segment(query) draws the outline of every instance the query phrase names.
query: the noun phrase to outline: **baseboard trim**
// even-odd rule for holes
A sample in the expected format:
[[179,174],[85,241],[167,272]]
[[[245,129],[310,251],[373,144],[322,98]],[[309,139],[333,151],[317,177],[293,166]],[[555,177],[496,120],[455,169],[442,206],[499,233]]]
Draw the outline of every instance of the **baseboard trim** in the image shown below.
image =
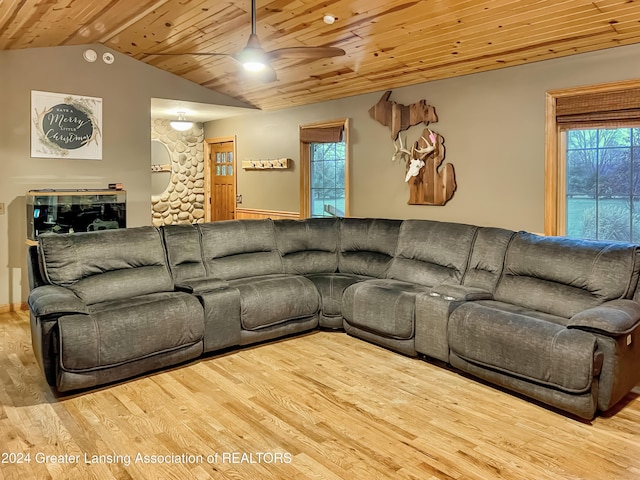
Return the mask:
[[5,313],[7,313],[19,311],[24,311],[29,309],[28,304],[24,302],[20,303],[10,304],[6,304],[0,305],[0,314]]
[[236,208],[236,219],[263,219],[270,218],[275,220],[282,219],[300,219],[300,213],[298,212],[277,211],[271,210],[258,209]]

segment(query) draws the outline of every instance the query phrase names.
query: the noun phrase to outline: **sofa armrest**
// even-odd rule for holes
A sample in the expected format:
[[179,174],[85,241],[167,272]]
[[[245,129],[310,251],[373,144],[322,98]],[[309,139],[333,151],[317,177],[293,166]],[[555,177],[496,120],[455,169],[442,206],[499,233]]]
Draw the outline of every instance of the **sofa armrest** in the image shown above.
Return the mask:
[[175,284],[175,288],[180,291],[183,291],[192,294],[197,294],[214,290],[221,288],[228,287],[229,283],[225,280],[217,278],[199,278],[195,279],[191,279],[182,281],[179,283]]
[[595,332],[611,337],[627,334],[634,330],[640,324],[640,303],[632,300],[622,299],[614,300],[578,313],[571,317],[567,326],[569,328],[575,328]]
[[450,301],[463,301],[486,300],[493,299],[493,295],[491,292],[478,288],[454,284],[443,283],[433,287],[429,293],[430,296],[435,297],[441,297],[445,300]]
[[64,287],[53,285],[44,285],[35,288],[29,293],[28,304],[33,314],[38,317],[60,314],[88,314],[89,312],[87,307],[81,299],[72,291]]

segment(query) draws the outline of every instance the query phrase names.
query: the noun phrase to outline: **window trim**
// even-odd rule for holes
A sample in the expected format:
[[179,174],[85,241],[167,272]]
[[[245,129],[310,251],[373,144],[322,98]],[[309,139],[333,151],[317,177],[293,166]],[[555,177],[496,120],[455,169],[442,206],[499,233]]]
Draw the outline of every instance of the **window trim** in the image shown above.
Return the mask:
[[[545,235],[564,235],[566,231],[566,203],[564,197],[566,189],[566,165],[561,160],[563,159],[562,150],[565,146],[563,131],[576,126],[574,125],[557,123],[557,99],[575,96],[581,96],[640,88],[640,80],[630,80],[583,87],[553,90],[546,92],[545,153],[545,190],[544,231]],[[585,122],[584,126],[588,126]]]
[[[300,141],[300,219],[311,218],[310,185],[310,143]],[[343,126],[343,140],[345,143],[345,208],[344,213],[345,217],[350,217],[350,154],[349,131],[349,118],[344,118],[331,121],[300,125],[299,130],[311,128],[333,128]]]

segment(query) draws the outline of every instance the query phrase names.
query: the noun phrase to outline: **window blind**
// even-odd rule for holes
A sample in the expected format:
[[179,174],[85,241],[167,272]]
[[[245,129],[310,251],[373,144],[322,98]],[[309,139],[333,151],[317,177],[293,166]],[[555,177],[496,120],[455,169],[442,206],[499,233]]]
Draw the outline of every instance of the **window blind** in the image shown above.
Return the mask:
[[640,87],[617,90],[559,97],[556,100],[556,123],[562,126],[569,124],[587,124],[591,126],[615,126],[623,122],[631,122],[640,121]]
[[341,142],[343,139],[344,125],[337,125],[339,126],[316,127],[300,127],[300,141],[304,143],[332,143]]

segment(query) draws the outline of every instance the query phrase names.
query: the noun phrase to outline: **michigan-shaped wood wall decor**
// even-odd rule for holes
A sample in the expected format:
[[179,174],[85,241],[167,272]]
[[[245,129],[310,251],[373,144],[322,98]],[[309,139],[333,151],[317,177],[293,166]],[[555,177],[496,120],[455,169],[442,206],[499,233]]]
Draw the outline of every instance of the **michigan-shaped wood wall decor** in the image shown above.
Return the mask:
[[428,105],[424,99],[410,105],[403,105],[389,99],[392,91],[386,91],[376,105],[369,109],[369,115],[374,119],[391,129],[391,136],[394,141],[397,140],[400,131],[404,131],[410,127],[422,123],[427,125],[431,122],[437,122],[437,117],[434,106]]
[[[390,129],[396,152],[391,159],[402,158],[406,161],[405,167],[406,181],[409,185],[410,193],[408,204],[415,205],[445,205],[452,197],[457,187],[456,183],[454,166],[449,163],[444,164],[445,150],[443,137],[430,129],[424,129],[419,140],[409,150],[409,145],[403,145],[402,139],[396,144],[400,132],[421,123],[428,125],[432,122],[437,122],[438,118],[434,107],[427,104],[426,99],[410,105],[403,105],[390,100],[391,91],[387,91],[376,104],[369,109],[369,116]],[[420,166],[419,171],[415,171]]]
[[[457,187],[456,183],[454,166],[449,162],[443,165],[445,154],[444,140],[442,136],[428,129],[424,129],[422,136],[417,143],[417,149],[425,149],[429,144],[427,140],[432,132],[435,139],[435,147],[434,151],[427,155],[424,160],[425,164],[419,171],[417,176],[413,176],[409,178],[408,182],[410,193],[408,204],[415,205],[432,205],[441,206],[446,204],[452,197]],[[409,170],[409,162],[407,162],[406,172]]]

